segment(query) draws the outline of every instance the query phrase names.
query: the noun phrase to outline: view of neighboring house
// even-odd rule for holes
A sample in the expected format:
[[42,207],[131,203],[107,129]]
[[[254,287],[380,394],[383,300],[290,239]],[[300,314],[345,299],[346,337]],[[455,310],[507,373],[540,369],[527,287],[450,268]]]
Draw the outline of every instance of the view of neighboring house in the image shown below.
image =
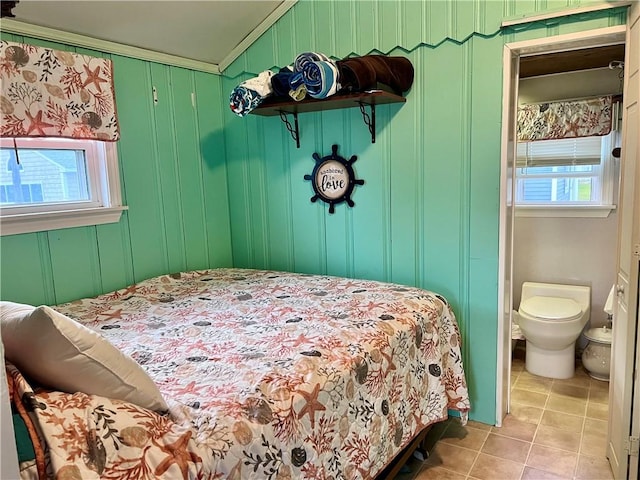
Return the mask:
[[45,202],[84,200],[89,199],[89,190],[86,179],[84,158],[70,151],[54,150],[19,149],[17,160],[15,150],[3,148],[0,155],[0,204],[27,204]]

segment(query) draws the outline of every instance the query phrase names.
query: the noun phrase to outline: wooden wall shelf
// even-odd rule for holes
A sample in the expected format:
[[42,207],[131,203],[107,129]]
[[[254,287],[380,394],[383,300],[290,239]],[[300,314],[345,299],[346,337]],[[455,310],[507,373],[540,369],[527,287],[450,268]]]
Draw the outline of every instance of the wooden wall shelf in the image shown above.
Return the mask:
[[[369,129],[371,135],[372,143],[375,143],[375,109],[376,105],[406,102],[406,98],[402,96],[382,90],[374,90],[365,92],[341,95],[334,95],[325,99],[307,99],[297,102],[293,100],[273,99],[268,99],[250,113],[262,116],[274,116],[278,115],[285,124],[296,144],[300,149],[298,120],[297,115],[301,113],[359,107],[363,116],[363,120]],[[291,115],[295,118],[293,126],[286,115]],[[365,111],[365,106],[369,106],[370,114]]]

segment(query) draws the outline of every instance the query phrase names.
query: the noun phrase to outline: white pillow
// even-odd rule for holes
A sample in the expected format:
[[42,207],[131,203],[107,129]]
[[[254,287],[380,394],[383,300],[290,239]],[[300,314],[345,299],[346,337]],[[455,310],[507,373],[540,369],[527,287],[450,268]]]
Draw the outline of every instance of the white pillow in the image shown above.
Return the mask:
[[0,318],[1,336],[5,349],[5,357],[28,376],[41,383],[55,389],[72,393],[81,392],[125,401],[157,411],[164,411],[168,408],[155,383],[135,361],[115,347],[100,335],[81,324],[47,306],[36,307],[10,302],[0,302]]

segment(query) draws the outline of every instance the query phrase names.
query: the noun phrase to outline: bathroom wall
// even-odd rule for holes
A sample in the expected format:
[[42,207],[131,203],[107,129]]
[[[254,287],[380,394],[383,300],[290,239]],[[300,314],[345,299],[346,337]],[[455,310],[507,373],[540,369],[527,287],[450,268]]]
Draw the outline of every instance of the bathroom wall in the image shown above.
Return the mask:
[[521,285],[525,281],[590,285],[592,289],[591,326],[600,326],[605,323],[606,315],[603,311],[604,303],[615,280],[617,215],[614,211],[606,218],[540,218],[516,217],[514,241],[514,306],[518,306],[520,302]]
[[[517,309],[520,302],[521,286],[524,281],[531,281],[588,285],[592,286],[591,327],[604,325],[606,318],[603,308],[616,275],[617,223],[617,210],[613,210],[607,218],[561,218],[516,216],[514,240],[514,305]],[[622,93],[619,77],[621,70],[597,69],[593,70],[522,79],[519,86],[519,103],[526,103]],[[614,191],[614,203],[617,203],[618,187]],[[618,177],[618,162],[616,162],[616,180]]]

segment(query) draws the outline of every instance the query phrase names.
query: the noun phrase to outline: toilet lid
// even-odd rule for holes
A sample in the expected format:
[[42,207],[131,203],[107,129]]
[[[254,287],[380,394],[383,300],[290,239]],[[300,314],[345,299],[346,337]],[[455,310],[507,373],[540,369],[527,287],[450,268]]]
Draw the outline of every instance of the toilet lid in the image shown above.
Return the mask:
[[547,320],[571,320],[579,317],[582,313],[580,306],[574,300],[566,298],[538,296],[534,296],[522,302],[519,309],[524,313],[530,316]]

